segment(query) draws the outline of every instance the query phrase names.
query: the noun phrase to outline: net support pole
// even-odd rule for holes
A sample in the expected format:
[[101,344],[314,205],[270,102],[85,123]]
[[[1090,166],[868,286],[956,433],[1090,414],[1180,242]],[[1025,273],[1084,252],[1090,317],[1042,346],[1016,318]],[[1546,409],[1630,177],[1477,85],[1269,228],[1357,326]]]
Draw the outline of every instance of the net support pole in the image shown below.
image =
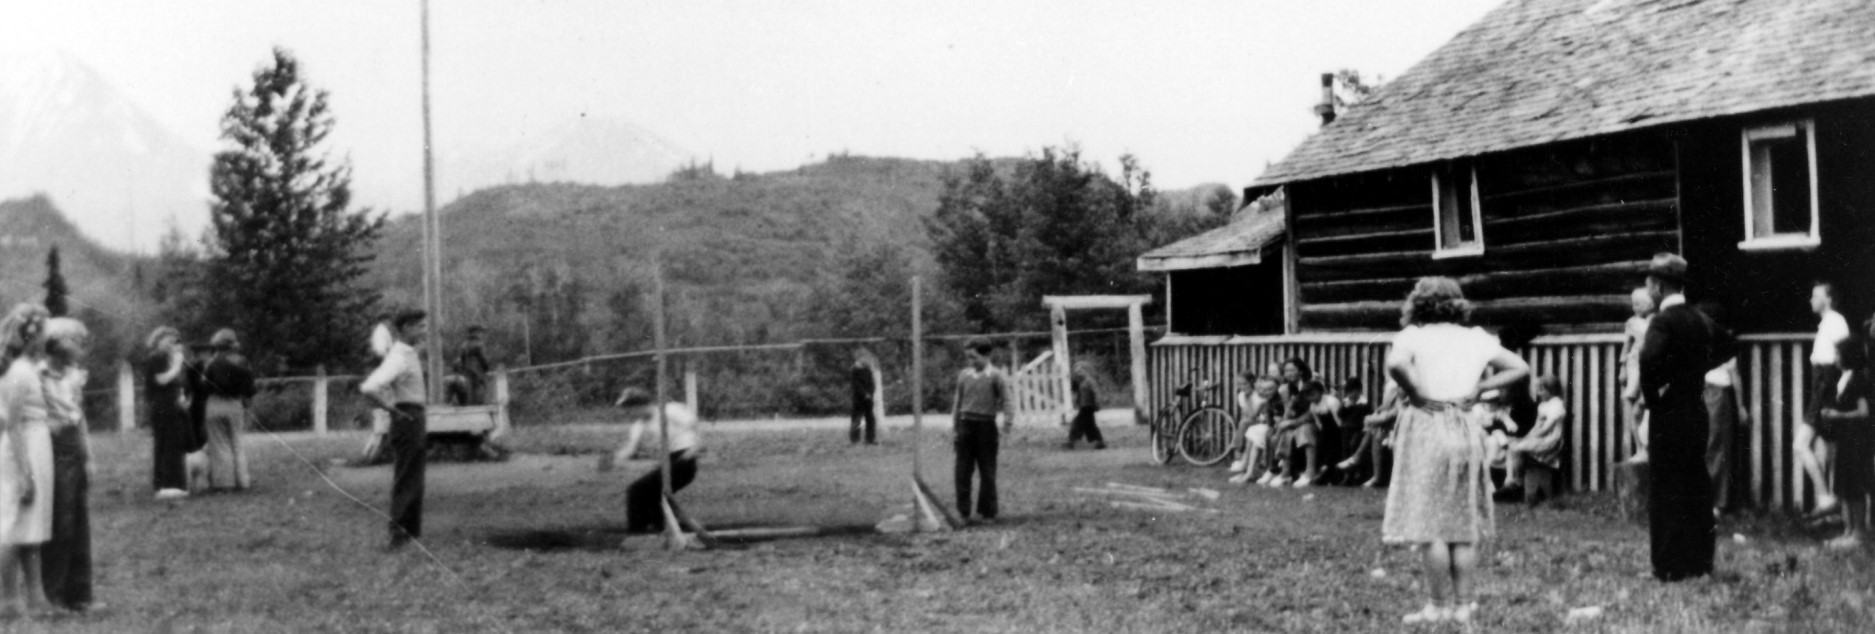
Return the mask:
[[923,412],[924,408],[922,382],[924,374],[923,361],[921,302],[921,278],[914,276],[911,280],[911,336],[912,358],[912,425],[913,467],[912,474],[915,479],[921,477],[921,444]]

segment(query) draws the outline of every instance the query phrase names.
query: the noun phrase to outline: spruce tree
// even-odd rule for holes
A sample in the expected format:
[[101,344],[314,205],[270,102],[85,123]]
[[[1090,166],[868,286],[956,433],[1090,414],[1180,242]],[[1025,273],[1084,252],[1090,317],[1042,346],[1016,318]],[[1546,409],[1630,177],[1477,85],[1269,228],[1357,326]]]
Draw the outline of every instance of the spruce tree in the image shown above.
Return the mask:
[[47,258],[47,278],[43,285],[46,291],[44,305],[52,317],[63,317],[69,313],[68,288],[62,275],[59,248],[55,245],[50,248]]
[[318,364],[340,364],[360,355],[379,294],[359,283],[373,257],[373,245],[384,225],[383,215],[351,209],[350,163],[328,161],[323,144],[335,124],[324,90],[313,89],[301,76],[300,64],[290,52],[276,47],[270,62],[254,72],[251,86],[235,88],[232,104],[222,119],[222,136],[230,146],[216,154],[211,169],[212,204],[204,289],[216,314],[202,315],[198,322],[209,328],[232,327],[243,336],[245,352],[265,370],[307,370]]

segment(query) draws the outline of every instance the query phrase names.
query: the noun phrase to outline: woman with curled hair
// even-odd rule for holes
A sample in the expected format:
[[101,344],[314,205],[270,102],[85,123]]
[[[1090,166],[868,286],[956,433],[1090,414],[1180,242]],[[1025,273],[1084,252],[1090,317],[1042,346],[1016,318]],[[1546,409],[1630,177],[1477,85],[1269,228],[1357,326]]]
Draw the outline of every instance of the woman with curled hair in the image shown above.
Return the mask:
[[93,608],[93,578],[87,497],[91,472],[91,449],[82,404],[87,375],[80,365],[89,345],[90,335],[83,323],[73,319],[61,317],[48,320],[46,330],[46,358],[43,380],[50,417],[53,470],[50,495],[52,507],[51,539],[43,546],[43,583],[50,601],[63,608],[82,612]]
[[162,326],[153,330],[146,342],[147,355],[142,363],[145,379],[145,393],[149,403],[148,423],[153,437],[153,486],[160,501],[187,497],[189,484],[185,456],[201,445],[188,409],[184,372],[186,355],[178,331],[173,327]]
[[1395,337],[1386,362],[1387,375],[1398,385],[1403,403],[1395,421],[1394,462],[1382,529],[1384,542],[1420,544],[1430,597],[1422,610],[1405,616],[1404,622],[1469,621],[1478,606],[1470,601],[1472,576],[1478,562],[1476,544],[1494,532],[1486,439],[1482,423],[1467,413],[1483,391],[1507,389],[1527,377],[1530,369],[1520,357],[1502,347],[1495,336],[1468,324],[1470,309],[1456,280],[1441,277],[1420,278],[1403,307],[1403,330]]
[[0,323],[0,359],[7,369],[0,379],[0,544],[0,618],[46,612],[50,607],[41,581],[41,546],[50,538],[53,467],[47,396],[42,381],[40,364],[44,353],[47,310],[38,304],[19,304]]

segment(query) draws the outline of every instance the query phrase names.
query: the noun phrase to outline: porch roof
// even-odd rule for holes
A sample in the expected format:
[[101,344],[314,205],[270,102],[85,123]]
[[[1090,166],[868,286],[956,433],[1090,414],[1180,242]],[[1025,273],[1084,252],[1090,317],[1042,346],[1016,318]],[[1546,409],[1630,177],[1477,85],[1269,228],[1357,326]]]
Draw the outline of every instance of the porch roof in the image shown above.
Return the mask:
[[1137,258],[1137,269],[1143,272],[1164,272],[1197,269],[1232,267],[1261,263],[1264,249],[1284,237],[1286,224],[1282,209],[1277,207],[1248,213],[1226,225],[1147,252]]

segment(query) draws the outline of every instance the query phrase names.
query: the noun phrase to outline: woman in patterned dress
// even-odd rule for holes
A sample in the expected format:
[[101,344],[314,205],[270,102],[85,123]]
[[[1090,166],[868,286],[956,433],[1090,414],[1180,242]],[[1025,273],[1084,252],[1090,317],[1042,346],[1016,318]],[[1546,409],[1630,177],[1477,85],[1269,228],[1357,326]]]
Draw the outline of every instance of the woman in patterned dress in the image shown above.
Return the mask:
[[47,404],[42,382],[40,365],[43,352],[48,311],[38,304],[19,304],[0,323],[0,361],[4,361],[5,375],[0,377],[0,619],[45,612],[51,608],[42,583],[40,548],[50,538],[53,463]]
[[1403,618],[1406,623],[1468,621],[1478,606],[1470,601],[1472,577],[1477,564],[1477,543],[1492,534],[1491,484],[1488,475],[1486,437],[1482,423],[1467,412],[1483,391],[1508,388],[1529,376],[1529,367],[1520,357],[1502,347],[1495,336],[1468,325],[1470,309],[1457,282],[1447,277],[1420,278],[1403,307],[1403,329],[1395,338],[1385,366],[1405,401],[1395,423],[1393,471],[1382,528],[1384,542],[1418,544],[1422,550],[1430,598],[1422,609]]

